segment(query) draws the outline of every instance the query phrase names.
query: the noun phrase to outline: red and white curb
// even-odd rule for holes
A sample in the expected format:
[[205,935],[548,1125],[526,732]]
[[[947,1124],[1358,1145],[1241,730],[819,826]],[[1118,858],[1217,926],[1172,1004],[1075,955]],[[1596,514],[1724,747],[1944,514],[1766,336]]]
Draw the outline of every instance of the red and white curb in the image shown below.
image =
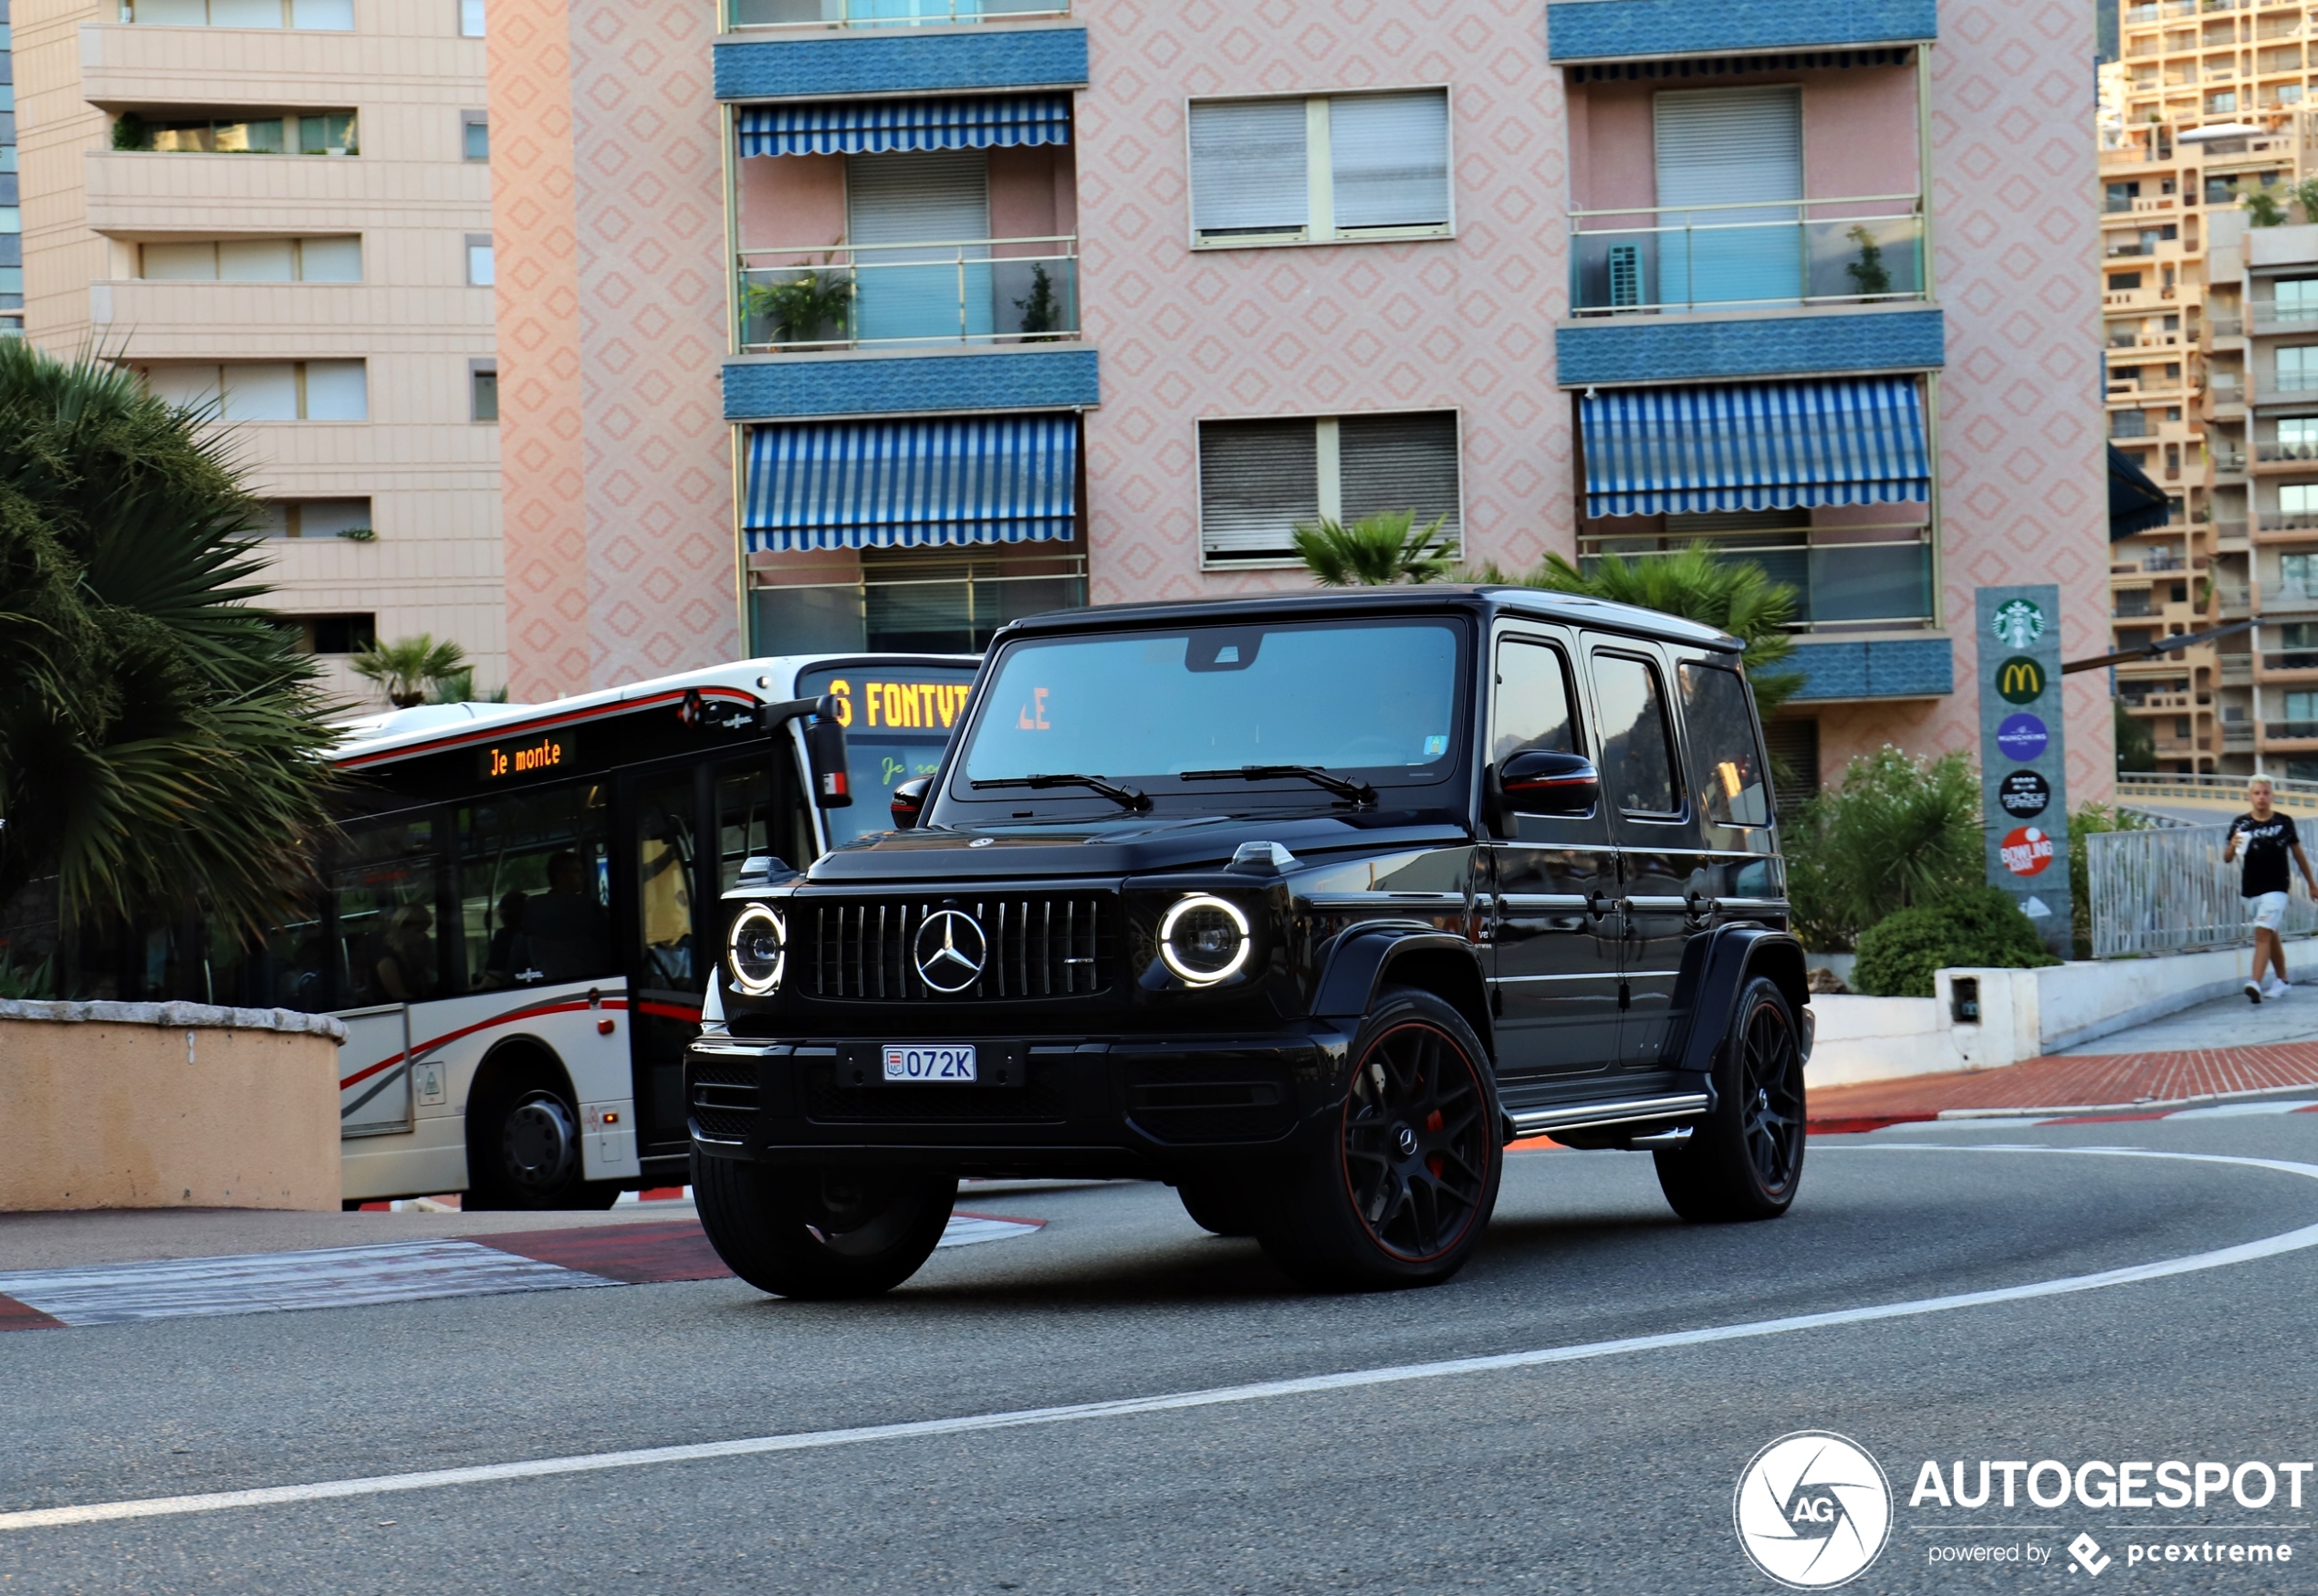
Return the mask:
[[[254,1314],[466,1297],[721,1278],[729,1274],[694,1222],[681,1220],[587,1227],[457,1240],[416,1241],[280,1253],[151,1261],[80,1268],[0,1272],[0,1330],[104,1325],[155,1319]],[[1044,1221],[954,1212],[938,1246],[946,1249],[1034,1234]]]
[[2252,1117],[2318,1112],[2318,1100],[2298,1099],[2215,1102],[2197,1106],[2138,1107],[2126,1105],[2009,1110],[1947,1110],[1937,1113],[1867,1115],[1810,1121],[1809,1132],[1815,1136],[1886,1132],[1989,1128],[2018,1129],[2043,1125],[2099,1124],[2160,1121]]

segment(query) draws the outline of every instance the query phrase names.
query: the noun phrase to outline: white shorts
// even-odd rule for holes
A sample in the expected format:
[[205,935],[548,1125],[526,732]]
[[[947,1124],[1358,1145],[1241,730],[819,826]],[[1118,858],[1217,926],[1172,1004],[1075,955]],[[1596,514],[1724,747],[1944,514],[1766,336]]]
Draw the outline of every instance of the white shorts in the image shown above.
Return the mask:
[[2252,923],[2256,928],[2277,932],[2281,927],[2289,904],[2289,893],[2280,892],[2264,893],[2249,900]]

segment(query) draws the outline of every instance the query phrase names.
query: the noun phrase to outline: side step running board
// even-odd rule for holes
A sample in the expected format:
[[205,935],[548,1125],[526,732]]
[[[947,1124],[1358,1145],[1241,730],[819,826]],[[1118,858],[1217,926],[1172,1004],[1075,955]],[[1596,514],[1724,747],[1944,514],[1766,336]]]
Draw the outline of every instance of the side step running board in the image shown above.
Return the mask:
[[1556,1131],[1596,1128],[1706,1113],[1711,1101],[1706,1093],[1683,1093],[1620,1101],[1574,1104],[1519,1111],[1509,1115],[1519,1138],[1550,1133]]

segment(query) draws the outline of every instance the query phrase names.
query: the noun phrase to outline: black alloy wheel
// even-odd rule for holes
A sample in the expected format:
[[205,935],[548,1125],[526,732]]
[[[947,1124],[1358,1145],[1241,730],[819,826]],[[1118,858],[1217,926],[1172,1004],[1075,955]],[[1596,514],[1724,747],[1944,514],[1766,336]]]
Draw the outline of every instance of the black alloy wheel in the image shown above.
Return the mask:
[[941,1241],[954,1204],[957,1180],[947,1173],[903,1168],[775,1170],[750,1162],[705,1156],[695,1147],[693,1155],[693,1184],[702,1225],[716,1252],[741,1279],[769,1294],[801,1299],[837,1299],[878,1295],[901,1284],[918,1270]]
[[1701,1223],[1741,1222],[1779,1217],[1791,1205],[1800,1185],[1806,1148],[1806,1099],[1800,1033],[1786,996],[1774,981],[1759,976],[1748,982],[1734,1012],[1715,1071],[1717,1106],[1682,1147],[1658,1149],[1654,1155],[1661,1186],[1670,1205],[1683,1219]]
[[521,1095],[503,1117],[500,1137],[501,1172],[507,1184],[527,1195],[543,1196],[559,1193],[577,1174],[581,1160],[577,1121],[569,1105],[552,1090],[535,1089]]
[[621,1188],[616,1181],[587,1181],[578,1111],[568,1093],[544,1065],[526,1062],[509,1073],[496,1072],[469,1099],[469,1187],[461,1206],[486,1210],[601,1210],[613,1205]]
[[1502,1172],[1500,1121],[1483,1048],[1469,1024],[1453,1006],[1429,991],[1398,987],[1382,993],[1353,1041],[1352,1066],[1340,1115],[1281,1183],[1277,1201],[1262,1214],[1259,1238],[1274,1262],[1299,1279],[1324,1288],[1369,1289],[1437,1283],[1449,1278],[1469,1258],[1493,1212]]

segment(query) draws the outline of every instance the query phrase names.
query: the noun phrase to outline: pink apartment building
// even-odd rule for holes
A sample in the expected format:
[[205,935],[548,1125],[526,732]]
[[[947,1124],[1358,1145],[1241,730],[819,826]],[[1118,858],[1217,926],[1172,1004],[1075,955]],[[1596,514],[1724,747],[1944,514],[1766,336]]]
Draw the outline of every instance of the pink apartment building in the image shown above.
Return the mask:
[[[1404,508],[1446,523],[1467,559],[1518,570],[1545,556],[1666,551],[1705,537],[1798,587],[1806,686],[1774,730],[1792,764],[1832,776],[1861,750],[1976,746],[1975,587],[2057,581],[2065,654],[2105,648],[2106,539],[2086,74],[2093,17],[2071,0],[703,0],[648,8],[595,0],[493,0],[490,57],[509,642],[518,697],[564,693],[748,652],[861,647],[976,648],[1008,616],[1064,605],[1302,585],[1287,540],[1296,521]],[[2078,675],[2066,685],[2073,797],[2106,797],[2114,762],[2103,679]]]

